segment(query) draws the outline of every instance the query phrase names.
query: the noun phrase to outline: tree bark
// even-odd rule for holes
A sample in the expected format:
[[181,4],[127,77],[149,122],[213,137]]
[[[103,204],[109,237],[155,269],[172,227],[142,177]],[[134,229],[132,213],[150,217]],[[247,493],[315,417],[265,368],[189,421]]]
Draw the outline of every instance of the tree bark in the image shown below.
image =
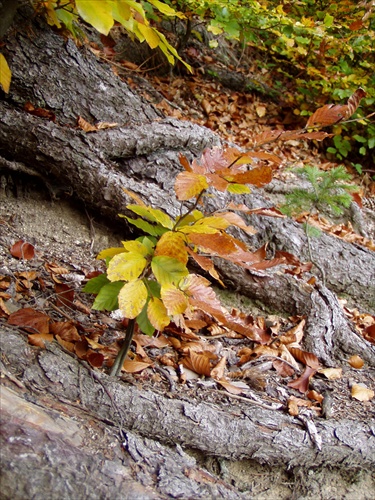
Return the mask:
[[[130,200],[123,188],[130,189],[153,206],[161,208],[174,217],[179,213],[179,206],[173,196],[173,181],[181,168],[178,155],[197,156],[206,148],[221,145],[220,139],[207,129],[188,122],[165,118],[112,73],[109,66],[98,62],[86,47],[81,47],[55,33],[39,19],[29,25],[27,10],[22,10],[17,26],[7,37],[4,52],[12,71],[11,92],[0,99],[0,168],[38,176],[53,190],[62,186],[87,205],[111,219],[124,212]],[[3,351],[8,363],[4,368],[7,377],[21,389],[21,395],[8,394],[10,402],[36,393],[36,404],[52,405],[58,414],[78,408],[80,414],[92,417],[106,436],[111,427],[122,436],[129,454],[125,460],[129,468],[142,459],[151,478],[157,467],[153,454],[163,454],[163,466],[159,470],[159,490],[148,489],[141,481],[129,482],[133,497],[156,498],[178,495],[178,486],[188,498],[242,498],[230,485],[207,479],[197,465],[180,447],[199,450],[202,454],[231,460],[250,459],[276,467],[307,468],[328,464],[334,467],[369,467],[375,465],[373,422],[337,421],[330,420],[319,422],[319,432],[323,445],[321,451],[311,439],[304,423],[279,411],[255,407],[239,409],[236,413],[198,401],[189,402],[139,389],[86,368],[54,346],[38,354],[27,346],[23,338],[4,329]],[[348,354],[359,353],[369,365],[375,366],[374,347],[359,336],[342,312],[335,293],[344,293],[360,309],[375,313],[374,253],[327,235],[313,241],[314,259],[326,271],[327,283],[313,286],[277,270],[257,273],[237,268],[227,262],[218,263],[218,268],[227,284],[279,312],[307,316],[305,347],[329,366],[340,364]],[[73,472],[53,455],[52,441],[61,455],[73,460],[69,447],[79,450],[86,431],[75,435],[71,415],[68,422],[72,433],[61,437],[60,428],[38,429],[25,418],[6,423],[4,434],[7,487],[14,471],[19,483],[15,499],[34,495],[40,485],[44,488],[44,499],[51,488],[46,471],[49,467],[63,478],[56,488],[58,498],[87,498],[86,474],[83,469]],[[306,238],[300,226],[291,220],[251,216],[248,221],[258,229],[258,235],[243,238],[255,249],[267,242],[279,250],[288,251],[308,261]],[[107,465],[93,482],[95,491],[89,498],[115,498],[130,470],[122,470],[119,456],[106,460],[101,450],[101,459]],[[75,125],[79,116],[92,123],[97,121],[117,123],[117,127],[86,134]],[[32,463],[27,457],[13,465],[12,458],[15,454],[24,456],[35,453],[41,472],[26,486]],[[242,199],[250,208],[271,205],[262,191],[254,190],[253,194]],[[89,472],[100,468],[100,462],[85,449],[78,456]],[[52,112],[55,119],[47,119],[24,111],[26,102]],[[173,489],[168,477],[172,472],[175,467]],[[78,483],[70,493],[68,485],[78,479]],[[114,454],[122,453],[117,440]],[[211,202],[216,207],[224,201],[219,199]],[[27,439],[36,445],[32,452]],[[17,434],[18,444],[10,439]]]

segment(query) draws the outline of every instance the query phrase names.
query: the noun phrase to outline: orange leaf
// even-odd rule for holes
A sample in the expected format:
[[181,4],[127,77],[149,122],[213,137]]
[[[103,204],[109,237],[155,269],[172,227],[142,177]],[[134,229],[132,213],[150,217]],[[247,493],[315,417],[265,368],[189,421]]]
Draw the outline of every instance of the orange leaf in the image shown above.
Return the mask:
[[20,259],[29,260],[33,259],[33,258],[35,254],[33,245],[22,240],[20,240],[15,243],[12,246],[10,250],[11,255],[16,258]]
[[31,308],[25,308],[17,311],[11,314],[8,318],[8,324],[20,327],[31,333],[36,333],[45,334],[49,333],[49,326],[50,318],[45,314],[35,310]]
[[192,172],[180,172],[177,176],[174,188],[176,193],[177,199],[181,201],[185,201],[197,196],[203,191],[208,188],[208,184],[205,176]]
[[373,390],[368,389],[368,388],[358,384],[354,384],[351,389],[351,397],[360,401],[365,402],[369,401],[374,398],[375,394]]
[[215,380],[219,380],[223,378],[226,366],[226,357],[225,354],[211,371],[211,377],[215,379]]
[[52,334],[46,333],[41,334],[37,333],[38,334],[32,334],[28,335],[28,340],[30,344],[39,347],[44,348],[46,347],[45,343],[46,341],[51,342],[55,339],[54,338]]
[[364,366],[364,362],[362,358],[361,357],[357,355],[352,355],[348,361],[348,362],[353,368],[358,369],[362,368]]
[[80,115],[77,119],[77,123],[79,128],[83,130],[85,132],[92,132],[97,131],[97,127],[91,124],[83,118]]
[[217,359],[217,356],[210,352],[211,351],[197,352],[189,350],[189,357],[183,358],[182,362],[185,367],[192,370],[200,375],[210,376],[212,367],[211,366],[211,361]]
[[268,166],[260,166],[262,167],[257,167],[245,172],[239,173],[234,175],[231,179],[231,181],[241,184],[251,184],[257,187],[261,187],[271,182],[272,178],[272,168]]
[[162,255],[174,258],[186,265],[188,261],[188,254],[183,235],[179,233],[171,231],[168,231],[161,236],[156,246],[154,256]]
[[135,373],[140,372],[149,367],[152,366],[152,363],[147,363],[139,361],[126,359],[123,364],[122,370],[123,370],[128,373]]

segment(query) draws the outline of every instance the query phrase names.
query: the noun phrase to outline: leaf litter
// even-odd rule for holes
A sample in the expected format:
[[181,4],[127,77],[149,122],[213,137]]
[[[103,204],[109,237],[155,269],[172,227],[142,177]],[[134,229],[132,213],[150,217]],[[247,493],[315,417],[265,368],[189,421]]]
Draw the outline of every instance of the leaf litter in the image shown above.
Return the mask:
[[[233,404],[246,402],[297,416],[305,407],[321,417],[324,395],[320,391],[324,379],[332,386],[338,382],[337,397],[343,407],[371,404],[374,394],[368,386],[372,381],[366,379],[366,368],[358,357],[352,357],[345,368],[323,368],[314,354],[303,350],[301,346],[304,337],[305,319],[300,317],[284,319],[275,317],[271,320],[261,316],[246,314],[234,308],[224,313],[225,323],[217,320],[214,315],[198,307],[182,328],[173,323],[155,338],[137,332],[134,337],[133,346],[122,368],[124,376],[131,376],[140,384],[147,386],[164,386],[166,390],[182,392],[210,393],[211,398],[228,398]],[[81,284],[91,272],[75,268],[74,272],[81,276],[75,283],[69,280],[73,273],[69,265],[44,260],[38,271],[32,268],[32,260],[24,259],[24,271],[17,274],[0,276],[0,320],[27,333],[30,344],[37,348],[45,349],[46,343],[55,341],[73,356],[88,363],[94,369],[108,372],[120,349],[128,320],[110,318],[108,314],[90,309],[90,296],[81,292]],[[367,336],[375,327],[375,317],[346,310],[358,331]],[[28,286],[16,289],[16,284],[20,279],[28,281]],[[40,302],[43,295],[43,308],[35,305]],[[8,260],[14,260],[8,248]],[[12,302],[14,311],[7,309]]]

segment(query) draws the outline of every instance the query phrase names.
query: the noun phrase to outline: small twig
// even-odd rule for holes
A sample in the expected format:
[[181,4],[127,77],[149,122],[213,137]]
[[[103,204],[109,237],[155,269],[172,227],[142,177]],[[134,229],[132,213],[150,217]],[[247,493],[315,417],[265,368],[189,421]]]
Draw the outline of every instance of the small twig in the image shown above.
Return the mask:
[[127,328],[125,336],[124,342],[118,354],[112,367],[110,372],[110,376],[118,377],[120,373],[125,359],[132,341],[134,333],[135,325],[135,319],[130,319]]

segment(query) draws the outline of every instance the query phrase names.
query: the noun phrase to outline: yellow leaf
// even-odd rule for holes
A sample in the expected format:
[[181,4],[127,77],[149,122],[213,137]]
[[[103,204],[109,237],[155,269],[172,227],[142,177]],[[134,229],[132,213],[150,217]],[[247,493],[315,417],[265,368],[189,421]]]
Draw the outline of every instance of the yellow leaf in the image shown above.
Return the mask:
[[109,35],[108,34],[113,25],[114,21],[112,14],[112,5],[106,0],[76,0],[76,6],[78,14],[88,23],[93,26],[96,30],[105,35]]
[[8,93],[9,91],[11,79],[11,71],[6,60],[4,56],[0,52],[0,84],[3,89],[5,93]]
[[108,266],[108,270],[107,274],[109,281],[132,281],[137,279],[147,265],[147,261],[142,254],[134,252],[124,252],[114,256],[110,262]]
[[141,312],[147,300],[148,296],[147,288],[146,287],[142,280],[136,280],[125,284],[121,289],[118,295],[119,308],[122,313],[125,317],[129,319],[133,319],[137,317]]
[[159,255],[163,255],[171,257],[176,259],[186,265],[188,261],[188,254],[183,235],[175,232],[170,231],[163,234],[157,244],[155,250],[155,256]]
[[129,252],[133,252],[138,253],[143,256],[146,256],[149,252],[149,251],[145,245],[144,245],[139,241],[133,240],[129,240],[131,241],[127,241],[123,242],[124,248]]
[[188,307],[189,303],[188,299],[184,293],[173,285],[165,285],[161,287],[161,297],[164,304],[167,310],[168,314],[172,316],[184,313]]
[[186,17],[182,12],[178,12],[168,5],[159,1],[160,0],[148,0],[151,4],[155,6],[160,12],[168,16],[178,17],[182,19]]
[[110,247],[112,248],[105,249],[100,252],[97,257],[97,259],[105,259],[108,257],[112,257],[118,254],[123,253],[126,251],[123,247],[115,248],[117,247]]
[[160,42],[160,38],[157,31],[153,28],[140,23],[138,23],[138,28],[140,32],[141,32],[148,44],[152,49],[154,49],[159,46]]
[[160,299],[156,298],[152,298],[149,302],[147,309],[148,318],[153,327],[157,330],[162,331],[165,327],[169,325],[170,319],[167,313],[167,310],[163,303]]
[[375,393],[374,392],[374,391],[367,388],[363,386],[358,384],[354,384],[352,387],[351,392],[351,396],[356,399],[360,401],[365,402],[369,401],[374,398]]
[[207,178],[203,175],[192,172],[182,172],[177,175],[174,190],[175,188],[176,195],[179,200],[182,201],[188,200],[199,195],[203,191],[208,188]]
[[264,117],[266,113],[266,107],[264,106],[257,106],[256,108],[256,112],[259,117]]

